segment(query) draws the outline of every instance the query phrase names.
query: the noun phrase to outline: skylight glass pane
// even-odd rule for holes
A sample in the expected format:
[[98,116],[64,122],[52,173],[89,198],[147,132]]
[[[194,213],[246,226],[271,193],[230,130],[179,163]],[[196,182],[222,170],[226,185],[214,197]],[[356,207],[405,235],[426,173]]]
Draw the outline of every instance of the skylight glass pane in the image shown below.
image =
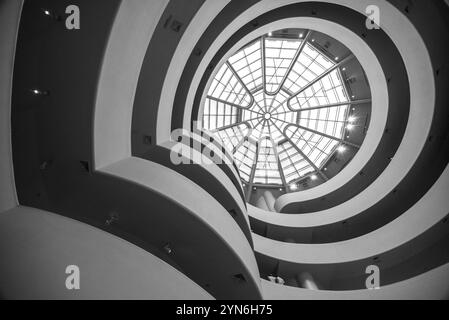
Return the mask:
[[332,68],[335,64],[311,45],[310,43],[307,43],[295,63],[285,82],[286,89],[293,93],[297,93],[308,84],[316,79],[328,70]]
[[251,94],[245,87],[241,81],[228,65],[229,64],[224,64],[219,71],[217,75],[213,80],[208,92],[208,96],[218,99],[225,103],[234,104],[240,106],[244,108],[249,107],[252,101]]
[[266,91],[271,94],[278,92],[283,81],[287,74],[300,47],[302,40],[287,40],[271,38],[265,38],[265,81]]
[[236,165],[243,181],[249,183],[275,185],[295,183],[316,170],[320,170],[344,139],[350,107],[350,99],[339,68],[335,68],[336,64],[311,42],[302,43],[302,39],[295,38],[289,39],[269,36],[257,39],[236,52],[221,66],[211,82],[203,108],[202,126],[212,132],[234,156]]
[[261,40],[258,40],[248,46],[234,55],[229,59],[229,63],[233,66],[236,72],[248,89],[251,91],[258,87],[262,85],[262,61],[261,44]]
[[206,98],[203,115],[203,128],[208,130],[213,131],[222,127],[225,126],[226,118],[227,118],[229,124],[237,122],[238,108],[228,105],[225,103],[217,101],[212,98]]
[[282,184],[279,171],[278,164],[278,160],[274,149],[273,144],[269,139],[262,139],[260,143],[258,157],[258,161],[256,166],[255,177],[255,182],[258,181],[257,183],[272,184]]

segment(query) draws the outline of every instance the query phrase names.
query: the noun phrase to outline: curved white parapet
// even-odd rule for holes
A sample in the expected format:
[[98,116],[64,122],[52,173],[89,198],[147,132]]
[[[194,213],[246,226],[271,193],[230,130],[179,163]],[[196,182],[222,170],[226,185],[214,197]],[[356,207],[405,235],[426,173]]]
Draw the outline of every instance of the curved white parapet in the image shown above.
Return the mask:
[[[340,221],[350,217],[366,208],[366,203],[370,206],[378,201],[394,189],[398,182],[407,174],[419,155],[424,145],[431,126],[435,101],[435,86],[430,58],[425,45],[414,26],[397,8],[385,1],[379,0],[365,0],[356,2],[348,0],[341,1],[329,0],[317,0],[317,2],[327,2],[346,6],[363,14],[369,5],[377,5],[382,13],[382,28],[393,41],[397,47],[405,63],[409,79],[411,96],[410,113],[407,128],[400,146],[395,156],[389,165],[373,184],[356,197],[347,202],[352,209],[346,210],[344,216],[336,215],[335,220]],[[194,95],[202,77],[211,60],[217,51],[239,28],[259,15],[281,6],[304,1],[296,0],[281,0],[276,2],[265,0],[259,2],[238,16],[217,38],[205,54],[191,84],[185,107],[184,127],[189,128],[191,112],[193,107]],[[301,193],[288,195],[289,199],[295,196],[299,197],[296,201],[302,201],[315,198],[333,191],[338,184],[343,185],[346,181],[339,179],[345,175],[339,175],[319,187]],[[358,155],[350,162],[355,166]],[[364,144],[368,144],[370,139],[366,138]],[[278,209],[287,204],[277,205]],[[335,39],[340,40],[339,36],[334,35]],[[364,58],[356,54],[359,59]],[[350,175],[358,171],[349,172]],[[327,213],[328,219],[332,216]]]
[[12,85],[15,51],[21,11],[22,10],[23,0],[6,0],[0,2],[0,103],[0,213],[11,208],[15,207],[18,203],[15,187],[13,168],[11,140],[11,99]]
[[[387,120],[388,110],[388,99],[389,101],[386,79],[381,66],[377,58],[370,48],[361,38],[345,27],[333,22],[317,18],[305,17],[298,17],[279,20],[261,27],[248,34],[239,41],[223,56],[211,75],[205,88],[208,88],[222,64],[226,61],[240,48],[252,40],[265,34],[273,30],[278,30],[292,28],[298,28],[309,29],[326,34],[336,39],[348,48],[357,58],[366,73],[369,83],[371,92],[372,108],[370,119],[370,125],[363,143],[360,149],[355,156],[350,162],[337,176],[322,184],[312,189],[306,190],[299,193],[291,193],[283,195],[276,200],[275,205],[276,211],[290,202],[303,201],[323,196],[337,189],[342,186],[353,178],[355,172],[360,172],[373,155],[382,138]],[[199,117],[202,117],[202,110],[205,103],[206,91],[205,91],[202,98],[199,110]]]
[[[205,164],[206,161],[210,161],[210,159],[205,156],[200,152],[187,146],[184,146],[180,143],[179,146],[188,148],[190,155],[184,154],[182,156],[191,156],[185,158],[193,164],[199,165],[206,171],[216,179],[216,183],[222,185],[230,194],[235,201],[243,215],[242,217],[247,225],[240,226],[249,232],[250,228],[250,224],[245,204],[237,189],[230,179],[215,163],[211,163]],[[160,146],[172,152],[177,152],[175,148],[178,144],[179,143],[167,141]],[[246,236],[251,240],[251,235],[250,233]],[[218,199],[222,195],[217,195],[214,196]]]
[[[223,152],[223,150],[213,143],[210,143],[210,139],[208,142],[208,137],[212,137],[206,135],[202,136],[194,131],[190,132],[185,129],[179,129],[181,133],[187,137],[191,137],[194,140],[201,144],[201,143],[205,144],[207,148],[214,152],[217,158],[222,159],[224,163],[228,165],[234,177],[239,183],[240,191],[244,192],[243,191],[239,174],[235,168],[231,163],[227,163],[227,161],[231,162]],[[216,143],[220,145],[223,149],[222,143],[214,137],[211,138],[214,138]]]
[[[357,2],[345,0],[337,2],[364,14],[367,7],[371,5],[378,6],[382,15],[381,27],[393,41],[400,53],[404,61],[410,85],[410,111],[406,130],[400,146],[390,164],[372,185],[371,185],[359,195],[348,201],[353,209],[361,207],[367,208],[366,203],[374,204],[394,189],[397,184],[402,180],[415,163],[426,142],[432,122],[435,105],[435,87],[432,64],[424,42],[413,25],[402,12],[386,1],[379,0],[375,1],[367,0]],[[323,185],[328,190],[321,190],[317,187],[304,192],[285,195],[279,198],[275,208],[279,211],[289,203],[296,201],[304,201],[318,198],[336,189],[327,188]],[[338,220],[344,220],[362,211],[359,208],[355,214],[354,210]],[[340,173],[331,180],[340,180]],[[368,135],[363,143],[370,143]],[[348,169],[356,159],[357,155],[347,167]],[[356,174],[360,171],[351,171],[352,175]],[[371,86],[370,76],[367,76]],[[375,107],[373,103],[373,112],[375,112]],[[370,124],[369,131],[373,129]]]
[[[388,34],[395,44],[403,58],[409,79],[410,89],[410,112],[405,133],[400,146],[390,164],[378,178],[363,192],[347,202],[351,209],[345,208],[347,214],[337,217],[338,221],[344,220],[359,213],[384,197],[401,181],[413,166],[425,144],[432,123],[435,104],[435,85],[432,64],[426,46],[415,28],[405,15],[392,5],[385,1],[359,1],[355,2],[346,0],[338,2],[364,14],[366,9],[370,5],[377,5],[382,13],[381,28]],[[311,188],[308,192],[295,195],[298,202],[318,198],[323,194]],[[295,201],[294,193],[279,198],[276,207],[279,211],[289,203]],[[338,175],[332,179],[339,179]],[[352,171],[353,174],[360,171]]]
[[262,284],[264,299],[271,300],[445,300],[449,299],[449,288],[446,282],[440,280],[449,278],[449,264],[447,264],[413,278],[387,286],[382,286],[378,289],[368,290],[340,291],[312,290],[279,285],[266,280],[262,280]]
[[131,152],[131,128],[134,99],[141,68],[149,42],[169,0],[154,0],[150,1],[126,0],[121,3],[112,28],[103,61],[100,77],[98,83],[94,123],[94,167],[99,168],[129,156]]
[[[169,140],[171,132],[171,123],[173,111],[173,106],[176,90],[185,66],[190,56],[185,52],[192,52],[196,43],[216,16],[231,0],[206,0],[190,22],[179,43],[173,56],[168,70],[166,74],[161,94],[159,105],[157,123],[157,143],[159,144]],[[185,127],[190,131],[190,125]]]
[[[192,219],[198,220],[215,232],[217,239],[210,239],[210,241],[222,241],[233,252],[238,259],[242,267],[245,268],[247,273],[251,278],[246,280],[256,288],[260,288],[259,271],[253,250],[243,232],[224,208],[206,191],[185,177],[163,166],[140,158],[130,157],[106,167],[102,168],[101,172],[136,184],[169,199],[186,210],[186,213],[190,213]],[[185,232],[192,232],[190,229]],[[211,244],[203,244],[207,246]]]
[[[27,207],[18,207],[0,215],[0,288],[0,297],[7,299],[195,299],[213,299],[207,292],[183,274],[155,256],[124,240],[86,224],[51,213]],[[66,272],[67,267],[73,265],[79,268],[80,290],[67,290],[66,281],[69,276]]]
[[448,213],[449,203],[449,166],[432,187],[412,208],[390,223],[368,234],[346,241],[322,244],[299,244],[280,242],[253,234],[254,243],[256,252],[277,259],[294,263],[307,264],[333,264],[351,262],[366,259],[392,250],[414,239],[434,226],[446,217]]
[[[131,127],[134,97],[140,69],[152,34],[168,1],[134,1],[123,1],[113,26],[104,60],[98,87],[94,123],[94,170],[99,174],[106,174],[141,186],[168,199],[183,208],[186,214],[190,214],[189,218],[200,226],[205,226],[217,235],[208,243],[194,245],[204,249],[209,247],[213,241],[226,246],[239,262],[235,265],[235,269],[245,268],[246,279],[253,290],[251,293],[253,297],[261,296],[259,273],[253,250],[244,234],[229,214],[215,199],[199,186],[183,176],[168,168],[146,160],[131,157]],[[131,37],[128,30],[139,30],[140,27],[144,29]],[[194,230],[185,230],[186,234],[194,234]],[[200,270],[200,261],[196,261]],[[207,272],[213,273],[214,269]]]

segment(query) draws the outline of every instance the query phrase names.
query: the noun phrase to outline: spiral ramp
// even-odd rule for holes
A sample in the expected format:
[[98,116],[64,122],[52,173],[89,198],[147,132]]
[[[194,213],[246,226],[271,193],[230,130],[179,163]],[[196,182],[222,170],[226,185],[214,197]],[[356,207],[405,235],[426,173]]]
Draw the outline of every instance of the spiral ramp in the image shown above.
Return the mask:
[[[444,1],[376,0],[332,0],[310,1],[288,0],[119,0],[77,1],[81,12],[81,29],[69,32],[57,15],[63,15],[70,0],[8,0],[0,3],[0,91],[0,171],[0,297],[8,299],[303,299],[449,299],[449,173],[448,169],[449,71],[449,5]],[[201,119],[205,91],[218,67],[234,52],[258,36],[286,28],[314,29],[343,43],[355,56],[364,70],[371,90],[370,125],[359,151],[349,163],[324,184],[299,192],[288,192],[278,196],[269,211],[248,203],[248,187],[241,182],[238,168],[217,139],[206,145],[194,124]],[[83,289],[75,292],[65,290],[65,266],[76,264],[80,267]],[[380,29],[366,29],[366,7],[374,5],[380,10]],[[366,289],[367,267],[375,265],[380,269],[380,287],[375,290]],[[175,165],[172,149],[181,146],[188,151],[177,156],[189,165]],[[204,164],[203,157],[218,157],[232,160],[218,164]],[[283,279],[283,285],[267,280],[274,276]],[[180,131],[179,140],[172,138],[175,130]]]

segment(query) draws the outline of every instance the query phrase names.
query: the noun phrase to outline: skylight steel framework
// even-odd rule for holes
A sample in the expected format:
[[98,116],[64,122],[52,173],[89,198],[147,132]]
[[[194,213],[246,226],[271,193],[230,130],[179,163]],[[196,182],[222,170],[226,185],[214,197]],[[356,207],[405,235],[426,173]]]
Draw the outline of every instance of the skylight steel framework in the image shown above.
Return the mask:
[[208,90],[203,111],[203,128],[210,131],[219,138],[234,156],[243,182],[247,183],[250,187],[257,186],[287,187],[311,175],[317,175],[325,182],[328,178],[323,171],[323,167],[329,159],[343,145],[359,148],[360,146],[345,140],[347,127],[350,123],[350,115],[351,105],[368,101],[350,99],[340,68],[351,59],[353,55],[341,59],[330,57],[312,44],[310,30],[303,38],[291,39],[272,36],[263,36],[239,50],[226,61],[215,76]]

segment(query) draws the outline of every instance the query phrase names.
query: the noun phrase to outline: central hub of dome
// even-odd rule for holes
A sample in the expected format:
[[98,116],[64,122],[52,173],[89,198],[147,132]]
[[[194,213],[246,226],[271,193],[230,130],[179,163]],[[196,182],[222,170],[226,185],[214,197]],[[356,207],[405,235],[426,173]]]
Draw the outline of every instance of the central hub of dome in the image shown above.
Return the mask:
[[266,114],[265,112],[264,119],[266,120],[270,120],[271,118],[271,114],[267,112]]

